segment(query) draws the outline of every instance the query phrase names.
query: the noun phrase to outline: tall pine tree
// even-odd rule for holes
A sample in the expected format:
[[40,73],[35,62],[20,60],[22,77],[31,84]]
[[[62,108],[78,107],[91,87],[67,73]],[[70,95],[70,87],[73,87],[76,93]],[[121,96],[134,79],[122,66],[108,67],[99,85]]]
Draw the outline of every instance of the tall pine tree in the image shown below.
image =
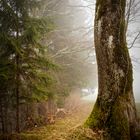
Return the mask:
[[[47,97],[47,86],[52,82],[51,78],[47,72],[50,68],[55,67],[49,59],[45,57],[46,53],[46,47],[42,45],[41,40],[42,36],[52,29],[52,26],[49,20],[38,16],[40,6],[43,1],[31,0],[1,0],[0,3],[0,51],[1,49],[0,56],[0,65],[2,66],[0,69],[0,81],[2,84],[0,87],[1,96],[5,92],[6,97],[12,97],[13,100],[12,103],[16,108],[16,132],[20,132],[20,104],[23,102],[27,102],[30,100],[38,100]],[[4,83],[3,81],[4,78]],[[2,105],[2,100],[1,103]]]

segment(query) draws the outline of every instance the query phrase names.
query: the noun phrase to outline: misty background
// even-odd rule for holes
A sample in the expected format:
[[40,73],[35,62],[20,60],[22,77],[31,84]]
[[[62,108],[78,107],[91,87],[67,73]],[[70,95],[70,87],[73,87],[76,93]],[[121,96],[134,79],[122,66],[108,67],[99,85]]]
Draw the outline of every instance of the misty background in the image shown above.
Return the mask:
[[[87,72],[88,74],[88,84],[85,84],[85,87],[82,88],[92,88],[96,89],[98,85],[97,84],[97,69],[95,52],[94,47],[94,37],[93,33],[94,29],[94,18],[95,4],[95,0],[61,0],[56,4],[52,6],[54,7],[50,9],[50,14],[53,18],[54,16],[54,21],[57,26],[55,31],[53,31],[53,34],[51,38],[50,38],[51,49],[56,49],[56,52],[55,56],[57,59],[66,54],[71,59],[72,59],[76,66],[79,62],[84,65],[84,69],[87,69],[91,72]],[[140,32],[140,27],[139,23],[140,19],[139,1],[134,1],[136,2],[132,3],[129,21],[128,29],[127,34],[127,38],[128,46],[132,61],[133,65],[133,71],[134,81],[133,85],[134,89],[134,93],[136,102],[140,102],[140,88],[139,84],[140,72],[140,40],[139,36]],[[74,65],[72,64],[64,63],[65,66],[74,67]],[[79,59],[78,60],[75,56],[69,55],[75,53],[76,55]],[[61,61],[64,59],[66,58],[62,58]],[[58,51],[57,48],[58,48],[60,49]],[[46,13],[48,14],[48,10]],[[56,0],[55,1],[54,3],[56,3]],[[52,38],[53,41],[51,41]]]
[[[80,53],[80,54],[83,58],[83,62],[85,58],[87,62],[87,63],[91,63],[93,70],[94,74],[91,77],[91,84],[93,81],[93,87],[97,87],[97,71],[94,47],[94,40],[93,33],[94,27],[93,29],[94,23],[94,16],[95,0],[71,0],[65,1],[67,0],[61,0],[61,2],[59,2],[63,5],[56,9],[60,12],[58,13],[63,13],[63,15],[58,15],[59,21],[55,20],[60,29],[61,28],[66,29],[70,29],[74,31],[70,32],[65,31],[66,35],[66,36],[70,36],[72,38],[76,38],[76,39],[75,43],[79,41],[81,41],[83,45],[81,45],[81,47],[89,49],[85,52]],[[130,19],[128,27],[127,38],[128,46],[132,61],[133,65],[133,71],[134,83],[133,81],[134,93],[136,102],[140,102],[140,88],[139,84],[140,74],[140,41],[139,37],[140,29],[140,23],[139,25],[140,18],[139,1],[136,1],[136,2],[132,4],[131,11]],[[87,53],[86,55],[84,54]]]

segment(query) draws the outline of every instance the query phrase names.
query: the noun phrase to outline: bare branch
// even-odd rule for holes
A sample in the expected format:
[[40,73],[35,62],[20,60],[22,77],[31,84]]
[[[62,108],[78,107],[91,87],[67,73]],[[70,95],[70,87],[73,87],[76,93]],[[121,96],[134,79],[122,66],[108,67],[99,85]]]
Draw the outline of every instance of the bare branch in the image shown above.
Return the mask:
[[134,39],[131,45],[128,49],[131,49],[134,45],[136,41],[140,35],[140,30]]

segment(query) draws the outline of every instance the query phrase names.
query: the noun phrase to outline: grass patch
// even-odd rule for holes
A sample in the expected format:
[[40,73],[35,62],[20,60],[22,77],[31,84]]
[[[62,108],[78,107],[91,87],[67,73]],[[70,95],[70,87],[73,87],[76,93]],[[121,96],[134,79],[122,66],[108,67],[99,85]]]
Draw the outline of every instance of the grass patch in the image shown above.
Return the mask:
[[66,140],[101,140],[102,138],[102,133],[100,132],[101,133],[96,133],[94,132],[89,128],[83,126],[79,126],[79,127],[74,128],[76,129],[71,130],[71,131],[66,138]]

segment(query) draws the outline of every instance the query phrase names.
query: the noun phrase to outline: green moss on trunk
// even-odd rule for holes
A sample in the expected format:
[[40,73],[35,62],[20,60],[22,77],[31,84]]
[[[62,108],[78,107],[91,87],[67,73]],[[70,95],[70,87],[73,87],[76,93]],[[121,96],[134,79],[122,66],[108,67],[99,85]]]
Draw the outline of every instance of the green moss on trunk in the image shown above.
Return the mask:
[[104,115],[101,113],[103,113],[97,103],[97,101],[94,106],[94,108],[91,114],[90,115],[90,116],[85,123],[85,126],[87,126],[91,128],[92,129],[97,128],[101,128],[102,126],[101,121],[102,123],[101,118],[103,117],[100,117]]
[[130,126],[127,114],[127,109],[126,104],[122,104],[124,103],[118,98],[118,100],[114,105],[112,109],[111,115],[107,123],[107,126],[109,126],[108,131],[108,132],[113,139],[116,140],[129,140],[130,138]]

